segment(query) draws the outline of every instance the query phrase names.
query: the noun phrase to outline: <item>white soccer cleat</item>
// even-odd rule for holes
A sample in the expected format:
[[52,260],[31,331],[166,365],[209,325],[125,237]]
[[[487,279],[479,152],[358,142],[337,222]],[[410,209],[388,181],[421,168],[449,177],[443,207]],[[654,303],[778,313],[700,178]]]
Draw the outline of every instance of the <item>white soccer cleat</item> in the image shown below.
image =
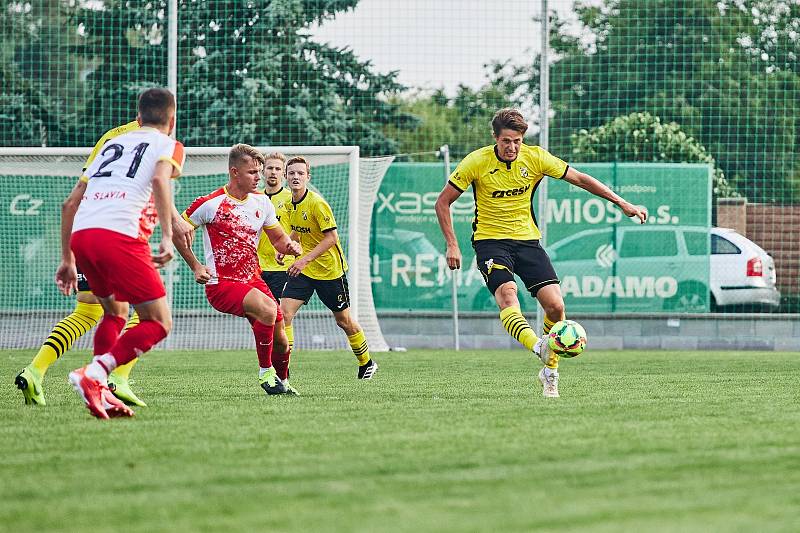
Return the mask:
[[558,354],[552,351],[548,341],[548,336],[545,335],[539,339],[533,347],[533,351],[544,365],[555,365],[558,361]]
[[542,393],[544,398],[556,398],[560,397],[558,389],[558,372],[555,370],[551,370],[548,377],[545,366],[539,371],[538,377],[543,389]]

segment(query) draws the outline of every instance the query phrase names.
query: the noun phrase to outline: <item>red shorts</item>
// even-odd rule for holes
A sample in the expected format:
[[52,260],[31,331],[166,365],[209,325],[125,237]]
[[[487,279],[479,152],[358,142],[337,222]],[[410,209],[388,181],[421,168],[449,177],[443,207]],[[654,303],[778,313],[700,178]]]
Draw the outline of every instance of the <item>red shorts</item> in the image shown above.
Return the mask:
[[152,263],[150,246],[146,243],[112,230],[94,228],[81,230],[72,234],[70,244],[76,260],[77,267],[85,276],[95,296],[103,298],[113,295],[117,301],[128,302],[134,305],[151,301],[164,297],[166,293],[162,280]]
[[280,305],[277,305],[277,301],[264,281],[259,277],[255,277],[248,283],[221,279],[215,284],[206,284],[205,289],[207,298],[212,307],[221,312],[238,316],[246,316],[242,303],[244,298],[252,289],[256,289],[267,295],[270,299],[276,302],[277,308],[277,313],[276,322],[282,321],[283,317],[281,312]]

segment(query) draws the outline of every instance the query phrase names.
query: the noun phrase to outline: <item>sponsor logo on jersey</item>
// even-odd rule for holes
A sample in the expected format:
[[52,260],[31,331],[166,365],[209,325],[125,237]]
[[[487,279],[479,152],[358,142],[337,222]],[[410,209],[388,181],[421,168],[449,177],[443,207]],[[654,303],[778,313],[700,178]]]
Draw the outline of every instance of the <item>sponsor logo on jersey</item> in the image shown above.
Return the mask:
[[493,191],[491,196],[494,198],[500,198],[516,196],[521,195],[525,193],[531,188],[530,183],[528,186],[522,187],[506,190]]
[[303,233],[308,234],[306,233],[311,233],[311,229],[307,227],[296,226],[292,223],[291,228],[292,230],[297,232],[299,233]]

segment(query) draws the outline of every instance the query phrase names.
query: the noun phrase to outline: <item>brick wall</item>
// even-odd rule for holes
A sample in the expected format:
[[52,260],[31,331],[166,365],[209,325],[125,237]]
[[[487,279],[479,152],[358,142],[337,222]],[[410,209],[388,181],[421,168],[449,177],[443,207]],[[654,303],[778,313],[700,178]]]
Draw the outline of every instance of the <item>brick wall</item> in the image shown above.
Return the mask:
[[777,276],[777,286],[783,295],[792,294],[800,294],[800,205],[789,205],[785,206],[765,204],[748,204],[746,206],[746,229],[745,236],[755,242],[769,253],[775,260]]

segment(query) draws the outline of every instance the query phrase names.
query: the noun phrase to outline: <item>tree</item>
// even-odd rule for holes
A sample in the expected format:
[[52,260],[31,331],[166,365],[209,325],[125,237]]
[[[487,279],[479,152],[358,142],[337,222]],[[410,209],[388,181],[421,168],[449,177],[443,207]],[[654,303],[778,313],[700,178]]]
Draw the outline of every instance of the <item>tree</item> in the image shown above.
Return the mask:
[[[448,97],[441,89],[427,95],[417,93],[397,100],[402,106],[402,110],[413,118],[399,125],[388,125],[385,130],[386,134],[398,141],[400,153],[409,153],[414,154],[436,150],[443,144],[448,144],[452,156],[456,159],[461,158],[477,148],[493,142],[490,124],[494,114],[499,108],[519,106],[521,102],[515,96],[515,80],[503,78],[499,81],[491,81],[476,90],[463,85],[459,86],[454,97]],[[490,66],[491,71],[496,72],[506,67],[504,64]]]
[[722,170],[718,167],[714,159],[701,144],[681,130],[680,126],[674,122],[663,125],[659,118],[647,113],[631,113],[633,114],[615,118],[605,124],[588,131],[582,130],[571,135],[572,160],[583,162],[611,161],[644,162],[703,163],[713,166],[713,193],[720,197],[734,197],[739,195],[727,181]]
[[[797,137],[800,126],[800,79],[797,70],[797,32],[788,31],[799,22],[797,6],[782,10],[778,1],[656,0],[643,4],[636,0],[605,0],[601,6],[577,5],[575,9],[590,38],[560,35],[551,41],[558,58],[551,68],[551,98],[555,114],[550,140],[554,153],[570,153],[576,130],[591,129],[633,112],[649,112],[675,124],[704,145],[736,187],[752,201],[800,201],[796,184],[790,178],[796,166]],[[757,3],[761,10],[752,11]]]
[[[360,62],[352,51],[314,42],[305,28],[334,16],[337,12],[355,7],[357,0],[256,0],[249,2],[179,0],[179,92],[178,135],[187,145],[229,145],[236,142],[272,144],[359,144],[365,154],[394,153],[397,145],[383,134],[383,124],[404,119],[389,97],[404,88],[395,80],[397,73],[377,74],[369,62]],[[85,143],[112,125],[131,119],[137,94],[146,86],[166,83],[167,54],[165,0],[131,0],[122,4],[108,1],[104,10],[82,9],[74,20],[86,30],[87,42],[80,52],[101,62],[87,79],[92,96],[87,106],[84,129],[87,133]]]

